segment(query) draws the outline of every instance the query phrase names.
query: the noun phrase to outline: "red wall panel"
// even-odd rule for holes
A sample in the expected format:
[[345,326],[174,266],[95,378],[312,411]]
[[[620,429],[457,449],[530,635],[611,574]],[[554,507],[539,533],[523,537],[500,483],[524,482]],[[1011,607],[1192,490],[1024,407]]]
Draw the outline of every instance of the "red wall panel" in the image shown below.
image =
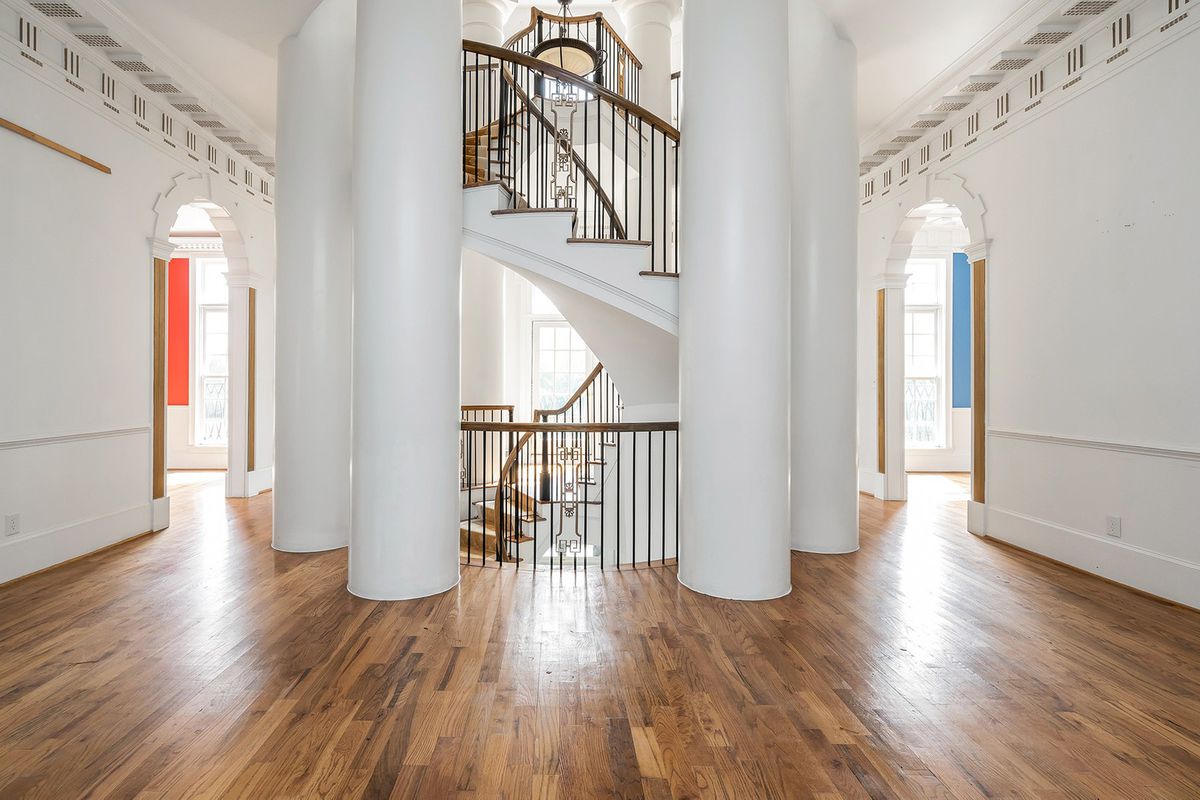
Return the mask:
[[190,291],[189,258],[177,258],[169,261],[168,280],[167,383],[168,406],[185,406],[189,405],[190,371],[190,312],[191,308]]

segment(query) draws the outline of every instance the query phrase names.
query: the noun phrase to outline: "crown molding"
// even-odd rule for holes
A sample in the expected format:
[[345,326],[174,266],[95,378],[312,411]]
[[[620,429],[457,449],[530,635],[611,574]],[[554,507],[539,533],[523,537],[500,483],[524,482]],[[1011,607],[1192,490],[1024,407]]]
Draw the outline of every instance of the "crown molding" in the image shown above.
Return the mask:
[[900,272],[888,272],[875,275],[872,281],[872,287],[876,290],[891,290],[895,289],[902,290],[906,288],[909,277],[908,273]]
[[151,249],[153,259],[169,260],[177,249],[176,245],[168,240],[164,240],[151,237],[147,239]]
[[166,73],[177,79],[190,94],[201,99],[210,111],[220,114],[265,154],[273,157],[275,153],[275,139],[259,127],[241,107],[217,89],[194,69],[170,54],[170,49],[109,0],[71,0],[81,10],[85,10],[118,33],[118,38],[124,40],[127,47],[138,51],[152,63],[156,71]]
[[963,250],[968,257],[969,261],[973,264],[981,260],[987,260],[992,240],[990,239],[970,243]]
[[896,110],[865,136],[860,139],[860,157],[864,158],[875,152],[879,146],[890,142],[896,131],[909,128],[910,121],[923,114],[943,96],[955,94],[967,75],[986,71],[993,56],[1004,49],[1024,28],[1035,26],[1062,6],[1064,0],[1028,0],[1023,5],[916,92],[897,106]]

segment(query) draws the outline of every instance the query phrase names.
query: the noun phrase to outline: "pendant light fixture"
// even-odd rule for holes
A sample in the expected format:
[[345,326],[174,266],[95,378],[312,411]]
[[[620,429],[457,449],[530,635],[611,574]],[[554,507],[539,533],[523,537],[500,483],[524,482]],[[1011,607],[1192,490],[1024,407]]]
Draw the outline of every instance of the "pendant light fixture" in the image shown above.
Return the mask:
[[604,65],[606,54],[580,38],[570,35],[567,19],[570,13],[571,0],[559,0],[561,8],[561,20],[559,26],[558,36],[545,40],[536,46],[531,53],[533,57],[582,77],[591,77]]

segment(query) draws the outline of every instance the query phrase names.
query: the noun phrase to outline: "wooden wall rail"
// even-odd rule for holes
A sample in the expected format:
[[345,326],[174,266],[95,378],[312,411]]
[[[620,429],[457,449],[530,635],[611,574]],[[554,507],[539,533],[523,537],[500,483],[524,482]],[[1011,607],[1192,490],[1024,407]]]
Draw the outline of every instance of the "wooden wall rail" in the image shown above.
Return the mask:
[[530,423],[470,422],[464,421],[460,425],[462,431],[511,432],[521,433],[526,432],[606,433],[621,433],[655,431],[678,431],[679,423],[675,421],[632,423]]
[[0,128],[4,128],[72,159],[82,163],[105,174],[112,174],[111,168],[80,153],[51,140],[4,118],[0,118]]

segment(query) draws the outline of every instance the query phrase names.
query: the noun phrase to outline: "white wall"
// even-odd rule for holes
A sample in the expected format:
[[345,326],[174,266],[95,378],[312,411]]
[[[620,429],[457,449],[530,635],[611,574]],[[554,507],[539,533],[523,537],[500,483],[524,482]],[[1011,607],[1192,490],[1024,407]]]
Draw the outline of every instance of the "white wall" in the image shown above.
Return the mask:
[[[155,235],[155,205],[161,195],[191,175],[209,175],[189,166],[179,149],[132,127],[129,113],[118,116],[102,108],[98,92],[70,94],[50,57],[41,69],[23,63],[10,39],[0,39],[0,115],[111,166],[108,176],[7,131],[0,131],[0,242],[0,383],[0,515],[20,514],[20,535],[0,538],[0,583],[151,529],[151,250],[148,238]],[[244,237],[249,265],[266,282],[259,298],[257,454],[260,468],[270,468],[272,440],[272,282],[274,273],[273,213],[261,200],[245,196],[240,187],[219,186],[223,177],[205,181],[213,200],[228,207]],[[176,137],[182,140],[184,128],[176,123]]]
[[[988,262],[987,534],[1170,599],[1200,607],[1200,511],[1193,500],[1200,489],[1200,316],[1194,311],[1200,283],[1193,228],[1200,213],[1191,154],[1200,119],[1192,82],[1200,55],[1200,37],[1192,31],[1139,60],[1129,55],[1123,69],[1090,74],[1068,99],[1025,125],[1019,116],[1004,134],[984,139],[942,171],[941,177],[956,176],[986,207],[986,236],[992,240]],[[901,214],[926,199],[925,181],[939,177],[937,159],[929,173],[866,207],[860,226],[860,276],[863,286],[883,270]],[[874,297],[864,287],[860,306],[860,461],[871,465],[875,460]],[[1105,535],[1107,514],[1124,518],[1120,540]],[[1048,74],[1047,104],[1059,101],[1065,93]],[[1107,67],[1094,47],[1090,62]]]

